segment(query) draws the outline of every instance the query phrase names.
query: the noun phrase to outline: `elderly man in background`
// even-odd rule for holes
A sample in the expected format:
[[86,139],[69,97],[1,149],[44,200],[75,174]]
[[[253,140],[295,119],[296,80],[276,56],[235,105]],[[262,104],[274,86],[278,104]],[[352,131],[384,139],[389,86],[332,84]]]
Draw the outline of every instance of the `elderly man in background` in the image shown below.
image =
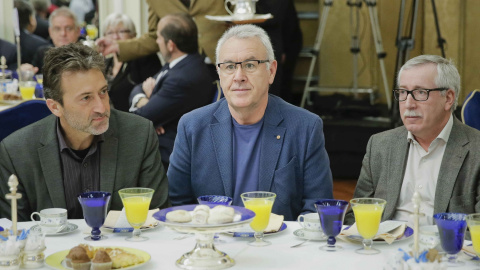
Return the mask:
[[42,73],[42,68],[43,70],[45,52],[52,47],[58,47],[66,45],[72,43],[77,42],[80,36],[80,28],[76,21],[76,16],[71,10],[66,7],[61,7],[52,12],[49,18],[49,27],[48,31],[51,38],[52,44],[45,45],[37,49],[37,50],[33,58],[32,65],[39,68],[39,73]]
[[[412,216],[413,210],[412,196],[417,191],[422,200],[420,211],[426,215],[420,218],[421,225],[433,224],[433,214],[443,212],[480,213],[480,132],[462,123],[452,115],[456,107],[460,88],[460,75],[452,62],[436,55],[421,55],[406,62],[398,73],[398,88],[393,91],[396,99],[399,103],[400,113],[404,126],[374,135],[369,140],[355,192],[353,197],[373,197],[388,200],[382,220],[402,220],[413,224]],[[355,222],[351,210],[344,221],[348,224]]]
[[192,18],[186,14],[172,14],[164,17],[159,21],[157,29],[157,43],[163,57],[167,63],[155,78],[149,78],[142,85],[136,86],[132,92],[131,111],[152,121],[157,130],[163,165],[168,168],[170,154],[172,153],[177,132],[177,127],[180,117],[192,110],[210,103],[213,98],[213,81],[201,55],[198,54],[198,33],[196,25]]
[[[78,193],[101,190],[112,193],[110,208],[116,210],[122,209],[123,205],[117,191],[127,187],[147,187],[155,190],[150,206],[154,208],[168,206],[168,184],[158,148],[158,141],[152,123],[144,118],[110,108],[106,81],[104,74],[104,60],[102,56],[89,47],[76,43],[50,49],[46,55],[44,73],[44,88],[47,105],[52,115],[13,133],[0,143],[0,193],[5,194],[9,192],[7,181],[11,174],[16,174],[19,180],[18,192],[23,194],[22,199],[18,201],[18,214],[20,222],[30,220],[31,212],[53,207],[66,208],[68,212],[68,218],[83,218],[82,209],[77,198]],[[10,217],[10,203],[4,196],[0,196],[0,217]]]
[[270,40],[264,30],[254,25],[243,25],[230,28],[218,42],[216,51],[217,69],[225,98],[220,101],[193,111],[183,116],[179,124],[178,133],[168,172],[170,197],[174,205],[195,203],[198,196],[215,194],[233,197],[233,205],[243,205],[240,197],[241,193],[252,191],[271,191],[277,195],[272,212],[283,215],[286,220],[295,220],[299,214],[306,212],[315,212],[314,201],[320,198],[332,198],[332,177],[329,165],[329,160],[324,144],[322,121],[318,116],[298,107],[292,105],[273,95],[268,94],[269,86],[274,81],[277,65]]

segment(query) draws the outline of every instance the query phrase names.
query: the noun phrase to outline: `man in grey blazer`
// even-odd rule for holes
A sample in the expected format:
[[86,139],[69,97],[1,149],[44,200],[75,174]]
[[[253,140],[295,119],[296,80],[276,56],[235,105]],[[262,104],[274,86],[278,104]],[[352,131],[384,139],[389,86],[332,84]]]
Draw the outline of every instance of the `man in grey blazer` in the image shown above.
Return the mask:
[[[460,85],[460,76],[454,64],[440,56],[430,55],[422,55],[409,60],[400,70],[398,76],[398,88],[394,90],[394,96],[399,103],[400,113],[404,126],[374,135],[369,140],[355,192],[354,197],[372,197],[385,199],[387,203],[382,220],[403,220],[411,224],[413,211],[412,196],[417,191],[422,200],[420,211],[426,215],[420,218],[420,225],[433,224],[433,214],[442,212],[479,213],[480,209],[479,197],[480,193],[480,132],[462,123],[452,114],[456,107]],[[345,219],[345,223],[350,224],[354,223],[354,215],[350,210]]]
[[[110,209],[118,210],[122,208],[122,203],[117,191],[123,188],[140,186],[155,189],[150,208],[164,207],[168,205],[168,184],[158,149],[158,140],[151,122],[141,117],[110,109],[106,80],[104,74],[104,60],[102,56],[87,46],[74,43],[47,51],[44,69],[44,86],[47,105],[53,115],[47,117],[12,134],[0,143],[0,194],[10,193],[6,182],[11,174],[16,174],[19,180],[18,192],[24,196],[18,201],[18,215],[20,221],[29,220],[31,212],[53,207],[67,208],[69,218],[83,218],[82,210],[77,198],[79,193],[100,190],[112,193]],[[0,195],[0,217],[10,217],[10,202]]]
[[269,86],[274,80],[277,65],[269,38],[262,28],[251,25],[243,25],[230,28],[217,43],[217,69],[225,99],[185,114],[180,121],[168,172],[169,184],[169,194],[173,205],[196,203],[196,198],[201,195],[225,195],[233,197],[233,204],[243,206],[240,196],[242,192],[257,191],[273,191],[277,196],[272,209],[273,213],[283,215],[286,220],[295,220],[300,213],[315,212],[314,203],[317,198],[332,198],[332,177],[329,165],[329,159],[325,149],[322,121],[318,116],[292,105],[273,95],[268,94]]

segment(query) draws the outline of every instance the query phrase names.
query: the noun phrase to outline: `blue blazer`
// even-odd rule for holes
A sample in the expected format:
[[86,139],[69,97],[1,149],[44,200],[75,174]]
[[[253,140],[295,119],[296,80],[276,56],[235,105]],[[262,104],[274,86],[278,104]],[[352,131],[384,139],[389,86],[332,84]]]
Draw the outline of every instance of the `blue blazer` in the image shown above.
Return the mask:
[[[318,116],[298,107],[292,105],[273,95],[269,95],[269,100],[265,113],[262,134],[263,138],[260,160],[259,190],[275,192],[277,196],[271,212],[284,215],[285,220],[295,220],[299,214],[306,212],[315,212],[314,201],[321,198],[333,198],[332,189],[332,177],[329,165],[329,159],[324,146],[323,126],[322,121]],[[170,166],[167,174],[169,181],[169,195],[173,205],[191,204],[196,202],[197,197],[203,195],[224,195],[233,197],[233,184],[232,119],[226,99],[220,101],[185,114],[180,120],[174,150],[170,159]]]
[[[213,80],[207,67],[204,62],[204,60],[198,53],[188,55],[167,72],[156,84],[148,103],[134,112],[136,114],[144,117],[152,121],[155,127],[162,126],[165,130],[165,134],[158,135],[160,150],[163,162],[167,162],[173,149],[175,137],[177,133],[177,126],[181,116],[190,111],[210,103],[214,93]],[[141,84],[134,87],[130,96],[130,103],[135,95],[143,92]]]

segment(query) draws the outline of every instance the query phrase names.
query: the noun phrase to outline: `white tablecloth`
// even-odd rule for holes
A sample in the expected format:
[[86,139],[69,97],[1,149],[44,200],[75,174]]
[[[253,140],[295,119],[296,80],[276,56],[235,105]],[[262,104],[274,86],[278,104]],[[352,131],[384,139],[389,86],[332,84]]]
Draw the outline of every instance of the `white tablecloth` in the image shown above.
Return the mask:
[[[292,233],[301,227],[295,222],[286,222],[288,228],[277,234],[266,236],[272,245],[265,247],[252,247],[246,244],[252,238],[235,238],[228,235],[220,234],[220,242],[214,242],[217,249],[226,253],[237,262],[231,269],[366,269],[370,270],[381,269],[386,265],[388,257],[399,248],[409,250],[409,246],[414,240],[409,239],[395,243],[391,245],[374,243],[374,246],[382,251],[379,255],[361,255],[353,252],[362,245],[337,240],[337,245],[341,245],[344,249],[339,252],[326,252],[319,250],[320,245],[325,245],[326,241],[310,241],[297,248],[289,248],[295,244],[304,241]],[[79,229],[71,233],[59,236],[47,236],[45,255],[48,256],[58,251],[67,250],[80,243],[87,243],[93,246],[120,246],[135,248],[148,252],[151,256],[151,260],[140,269],[176,269],[175,262],[183,254],[193,249],[195,245],[195,237],[191,236],[182,240],[175,240],[174,238],[183,235],[160,225],[154,229],[142,233],[151,239],[144,242],[128,242],[123,239],[129,234],[106,234],[108,239],[95,242],[83,240],[89,228],[83,220],[69,220],[69,222],[77,224]],[[462,269],[474,269],[480,267],[480,262],[467,260],[465,265]],[[19,228],[29,228],[35,224],[31,222],[23,222],[19,224]],[[462,259],[469,259],[463,253]],[[43,269],[49,269],[46,265]]]

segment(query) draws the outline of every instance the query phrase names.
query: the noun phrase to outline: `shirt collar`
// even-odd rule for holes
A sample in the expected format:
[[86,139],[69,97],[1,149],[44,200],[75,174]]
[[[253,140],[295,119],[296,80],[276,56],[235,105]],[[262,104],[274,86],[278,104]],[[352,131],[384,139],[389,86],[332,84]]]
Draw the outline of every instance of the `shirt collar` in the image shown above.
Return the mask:
[[188,54],[184,54],[186,55],[183,55],[179,57],[174,60],[172,60],[169,64],[169,69],[171,69],[177,64],[181,61],[188,56]]
[[[449,137],[453,126],[453,117],[451,113],[450,116],[450,117],[447,123],[440,133],[439,134],[436,139],[441,139],[446,142],[448,142]],[[415,141],[415,139],[413,135],[410,131],[408,131],[407,140],[410,142]]]
[[[59,145],[60,151],[61,152],[66,149],[70,149],[69,148],[66,142],[63,134],[61,130],[61,127],[59,118],[57,116],[56,127],[56,131]],[[103,133],[99,135],[95,135],[93,141],[92,140],[92,145],[93,145],[99,142],[103,142],[104,140],[104,135]]]

